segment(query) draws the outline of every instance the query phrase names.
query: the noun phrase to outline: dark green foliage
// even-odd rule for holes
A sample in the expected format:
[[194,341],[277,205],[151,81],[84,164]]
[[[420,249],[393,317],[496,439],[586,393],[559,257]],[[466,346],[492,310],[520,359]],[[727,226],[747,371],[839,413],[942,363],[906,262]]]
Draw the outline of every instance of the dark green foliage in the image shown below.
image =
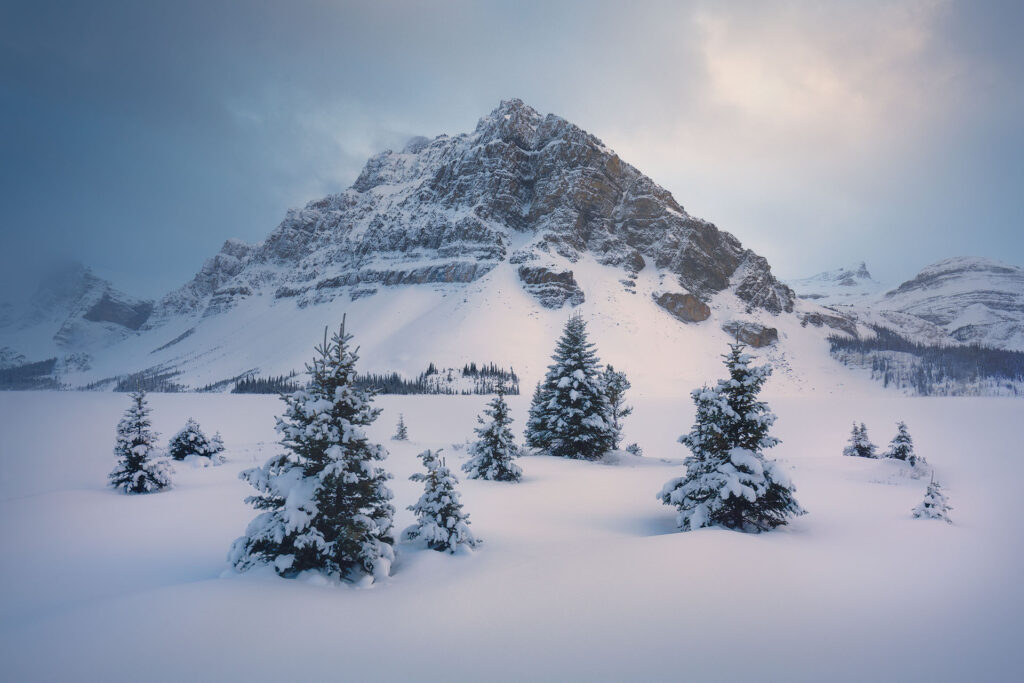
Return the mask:
[[533,447],[542,449],[555,456],[591,460],[598,459],[614,446],[615,430],[611,423],[611,410],[601,382],[600,367],[593,345],[589,341],[584,320],[575,314],[566,323],[542,385],[535,394],[527,429],[526,441]]
[[975,393],[998,393],[1018,396],[1024,394],[1024,352],[988,348],[976,345],[956,346],[923,345],[912,342],[886,328],[875,326],[876,338],[860,339],[835,334],[829,337],[831,354],[846,365],[870,368],[872,377],[885,385],[910,390],[919,395],[953,395]]
[[0,390],[33,390],[58,389],[62,386],[52,375],[56,366],[57,358],[52,358],[47,360],[24,364],[0,370]]
[[744,344],[730,344],[730,353],[724,357],[730,378],[719,381],[715,387],[704,387],[691,392],[697,409],[695,423],[690,432],[679,439],[692,453],[684,460],[686,475],[668,481],[658,495],[663,503],[677,507],[677,525],[685,531],[712,526],[755,532],[768,530],[787,523],[789,518],[805,513],[793,497],[794,489],[785,473],[775,462],[765,458],[763,451],[778,444],[778,440],[768,434],[776,418],[764,402],[758,400],[758,394],[770,374],[770,368],[750,366],[751,358],[743,352]]
[[613,431],[612,444],[612,449],[618,449],[622,435],[622,420],[633,412],[633,407],[625,404],[625,394],[632,386],[624,372],[615,371],[612,365],[608,365],[601,377],[602,385],[610,409],[609,418]]
[[114,451],[118,459],[117,465],[108,478],[111,486],[126,493],[133,494],[154,492],[167,488],[171,485],[172,470],[166,460],[158,455],[155,448],[157,434],[151,430],[150,411],[143,391],[131,393],[131,405],[124,415],[117,428],[117,439]]
[[462,467],[469,478],[499,481],[520,481],[522,470],[513,462],[519,454],[510,426],[512,421],[507,404],[504,399],[504,394],[499,391],[498,395],[492,400],[484,411],[484,415],[477,418],[481,426],[475,429],[478,438],[471,448],[470,453],[471,457]]
[[264,466],[247,470],[240,475],[260,492],[246,501],[263,511],[233,545],[228,559],[241,571],[258,564],[272,564],[279,575],[291,578],[306,570],[315,570],[350,581],[364,581],[388,575],[393,556],[391,492],[386,483],[391,476],[377,464],[388,456],[382,446],[370,442],[364,431],[381,412],[371,405],[371,393],[354,385],[357,355],[350,347],[351,336],[345,333],[344,321],[339,332],[316,348],[316,356],[307,369],[310,379],[308,387],[282,397],[288,407],[277,425],[286,452],[270,458]]

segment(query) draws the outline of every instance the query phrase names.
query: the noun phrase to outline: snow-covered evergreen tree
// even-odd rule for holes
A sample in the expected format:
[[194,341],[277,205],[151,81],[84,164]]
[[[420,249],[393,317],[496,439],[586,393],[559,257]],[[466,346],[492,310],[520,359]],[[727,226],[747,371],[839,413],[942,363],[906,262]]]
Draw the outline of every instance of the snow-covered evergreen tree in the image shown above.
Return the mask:
[[913,442],[909,434],[906,424],[901,421],[897,423],[897,433],[891,441],[888,449],[885,454],[885,458],[892,458],[908,462],[911,466],[915,466],[919,463],[924,463],[923,458],[919,458],[914,451]]
[[934,475],[927,488],[925,496],[922,502],[912,510],[914,518],[942,519],[951,524],[952,522],[948,515],[949,511],[953,509],[949,504],[946,496],[938,482],[934,481]]
[[213,460],[219,464],[225,462],[226,458],[222,454],[225,450],[225,448],[222,437],[219,431],[216,431],[209,441],[212,451],[211,460]]
[[618,449],[621,441],[622,431],[622,420],[634,412],[632,406],[627,405],[625,401],[625,393],[632,386],[624,372],[614,370],[613,366],[607,365],[601,377],[601,381],[609,407],[609,421],[613,431],[611,449]]
[[151,428],[150,409],[145,397],[145,392],[141,390],[130,394],[131,404],[118,425],[116,443],[114,451],[118,459],[116,467],[109,475],[110,486],[129,494],[134,494],[154,492],[170,487],[173,469],[167,459],[159,455],[155,446],[157,435]]
[[537,450],[544,450],[549,447],[552,437],[546,422],[547,406],[551,397],[544,392],[543,382],[538,382],[532,398],[524,435],[525,442],[528,447]]
[[207,438],[196,421],[190,417],[183,428],[170,440],[167,454],[175,460],[182,461],[191,456],[208,458],[209,463],[217,465],[225,461],[220,454],[224,449],[218,432],[212,440]]
[[391,440],[405,441],[408,440],[408,432],[407,427],[404,421],[404,415],[400,413],[398,422],[396,427],[396,431]]
[[416,504],[408,507],[417,516],[417,523],[403,530],[402,541],[424,540],[430,549],[455,553],[460,547],[473,548],[480,543],[469,528],[469,515],[464,512],[456,486],[458,482],[437,452],[427,450],[420,454],[426,472],[412,474],[411,481],[424,482],[424,492]]
[[697,389],[691,394],[697,408],[696,420],[691,432],[678,439],[692,451],[685,461],[686,475],[668,481],[658,495],[662,502],[678,509],[677,523],[681,529],[690,530],[716,525],[739,530],[759,532],[786,524],[789,518],[805,512],[793,497],[795,489],[780,466],[764,457],[763,451],[779,442],[767,433],[777,418],[757,396],[771,372],[768,366],[752,367],[750,355],[743,353],[743,344],[732,344],[730,353],[724,357],[730,378],[719,381],[716,386]]
[[384,447],[370,442],[363,429],[378,417],[380,410],[371,406],[372,393],[355,385],[357,353],[351,347],[344,320],[337,334],[317,347],[313,362],[306,367],[311,380],[307,387],[282,397],[286,404],[285,415],[276,421],[286,451],[269,459],[265,465],[244,471],[239,475],[260,492],[246,500],[262,512],[250,523],[245,534],[233,543],[228,559],[240,572],[260,564],[272,564],[279,575],[291,578],[308,569],[346,580],[366,582],[388,575],[394,558],[392,533],[394,509],[389,501],[393,495],[386,482],[391,476],[378,464],[388,456]]
[[588,339],[585,322],[581,316],[573,315],[568,321],[558,342],[540,392],[540,402],[537,417],[542,426],[533,441],[543,444],[543,449],[556,456],[592,460],[598,459],[612,448],[615,432],[610,420],[611,410],[601,382],[600,367],[593,345]]
[[843,451],[843,456],[853,456],[871,458],[877,458],[877,448],[868,438],[866,426],[863,422],[858,426],[855,421],[852,428],[850,439]]
[[481,426],[474,430],[478,437],[470,450],[470,459],[463,464],[462,468],[470,479],[482,479],[500,481],[520,481],[522,470],[513,462],[520,454],[510,427],[512,421],[502,388],[499,387],[498,394],[484,411],[484,415],[477,418]]

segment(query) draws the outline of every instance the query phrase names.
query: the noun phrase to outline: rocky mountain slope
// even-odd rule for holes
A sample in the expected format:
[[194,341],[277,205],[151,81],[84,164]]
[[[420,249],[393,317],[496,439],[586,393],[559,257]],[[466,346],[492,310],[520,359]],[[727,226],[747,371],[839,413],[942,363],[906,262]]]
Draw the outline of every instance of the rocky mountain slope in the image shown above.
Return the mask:
[[626,280],[650,264],[674,276],[665,286],[704,299],[731,286],[749,306],[775,312],[792,310],[793,293],[773,277],[767,262],[711,223],[689,216],[668,192],[621,159],[595,137],[556,115],[543,116],[519,100],[508,100],[479,121],[474,133],[413,139],[399,152],[386,151],[371,158],[351,188],[293,210],[263,243],[252,246],[230,240],[190,283],[161,300],[155,317],[157,321],[185,313],[221,311],[258,292],[271,292],[276,299],[292,298],[301,306],[371,296],[384,287],[406,284],[463,283],[477,280],[503,261],[517,265],[522,286],[548,308],[580,304],[584,297],[571,276],[572,265],[584,254],[593,255],[599,263],[620,268]]

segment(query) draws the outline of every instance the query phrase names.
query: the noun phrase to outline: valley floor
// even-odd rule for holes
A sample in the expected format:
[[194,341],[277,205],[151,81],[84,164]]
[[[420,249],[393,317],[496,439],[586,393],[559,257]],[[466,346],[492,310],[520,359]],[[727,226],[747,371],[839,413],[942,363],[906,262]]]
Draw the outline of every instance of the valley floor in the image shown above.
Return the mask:
[[[1010,399],[927,399],[892,396],[767,398],[780,417],[774,432],[784,442],[770,454],[786,463],[808,515],[773,533],[752,536],[718,529],[676,534],[673,511],[654,498],[665,480],[680,474],[684,448],[674,441],[693,421],[690,399],[636,399],[625,440],[640,442],[646,457],[606,465],[525,456],[521,485],[461,480],[463,500],[482,545],[472,556],[450,556],[403,546],[391,579],[370,589],[279,579],[267,570],[238,575],[228,571],[225,553],[256,513],[242,502],[252,491],[236,474],[277,452],[274,418],[283,406],[274,396],[151,394],[155,428],[167,439],[193,415],[208,432],[222,431],[228,463],[204,470],[178,465],[175,489],[155,495],[124,496],[105,488],[116,424],[128,402],[125,394],[0,392],[0,678],[11,681],[591,680],[972,681],[1017,679],[1024,664],[1020,627],[1024,596],[1024,515],[1019,502],[1024,473],[1024,403]],[[398,530],[410,523],[420,485],[408,481],[422,448],[444,447],[450,465],[460,465],[466,453],[451,446],[468,439],[487,397],[404,397],[377,398],[385,412],[369,432],[389,448]],[[926,480],[911,478],[898,463],[841,457],[852,419],[866,422],[873,441],[884,446],[902,418],[951,498],[955,525],[912,519],[909,511],[923,498]],[[402,411],[412,440],[406,444],[388,440]],[[512,397],[516,433],[520,435],[529,396]]]

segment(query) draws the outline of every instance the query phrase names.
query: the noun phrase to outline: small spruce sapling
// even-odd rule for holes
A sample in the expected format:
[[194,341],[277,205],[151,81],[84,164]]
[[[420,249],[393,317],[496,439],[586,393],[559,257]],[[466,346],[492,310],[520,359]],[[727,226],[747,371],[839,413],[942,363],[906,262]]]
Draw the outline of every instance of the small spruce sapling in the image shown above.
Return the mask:
[[407,427],[404,421],[404,415],[400,413],[398,422],[396,427],[396,431],[392,438],[393,440],[400,441],[408,441],[408,432]]
[[131,404],[118,425],[116,445],[114,451],[118,459],[116,467],[109,475],[109,484],[127,494],[135,494],[155,492],[170,487],[173,469],[167,459],[159,455],[155,445],[158,434],[151,430],[150,409],[146,400],[145,392],[141,390],[130,394]]
[[934,474],[927,488],[925,496],[922,502],[912,510],[913,518],[940,519],[952,524],[952,520],[948,516],[949,511],[953,509],[949,504],[946,496],[938,482],[934,481]]
[[454,553],[461,548],[472,549],[480,543],[469,528],[469,515],[463,511],[459,493],[456,488],[458,482],[437,452],[427,450],[420,454],[426,471],[422,473],[414,473],[409,480],[424,483],[424,491],[417,503],[407,508],[415,513],[417,522],[403,531],[401,540],[409,542],[422,540],[433,550]]
[[523,471],[513,462],[520,454],[510,427],[512,420],[504,395],[503,387],[499,386],[497,395],[484,410],[484,416],[479,416],[478,421],[481,426],[475,429],[478,439],[470,448],[470,459],[461,466],[470,479],[481,479],[499,481],[519,481]]
[[216,465],[223,463],[225,459],[220,454],[224,449],[218,432],[211,440],[207,438],[196,421],[190,417],[183,428],[170,440],[168,448],[168,455],[175,460],[182,461],[191,456],[207,458],[209,463]]
[[924,464],[924,459],[916,455],[912,441],[905,423],[901,421],[897,425],[897,433],[891,441],[888,449],[885,454],[885,458],[891,458],[905,461],[913,467],[915,467],[919,464]]
[[854,421],[848,445],[843,450],[843,455],[870,458],[877,458],[877,448],[868,438],[866,426],[863,422],[859,426]]
[[601,377],[602,386],[609,405],[609,421],[612,428],[611,447],[614,451],[618,449],[622,438],[623,419],[633,413],[633,407],[626,404],[625,399],[626,391],[631,388],[631,384],[624,372],[617,371],[609,364],[605,369]]

